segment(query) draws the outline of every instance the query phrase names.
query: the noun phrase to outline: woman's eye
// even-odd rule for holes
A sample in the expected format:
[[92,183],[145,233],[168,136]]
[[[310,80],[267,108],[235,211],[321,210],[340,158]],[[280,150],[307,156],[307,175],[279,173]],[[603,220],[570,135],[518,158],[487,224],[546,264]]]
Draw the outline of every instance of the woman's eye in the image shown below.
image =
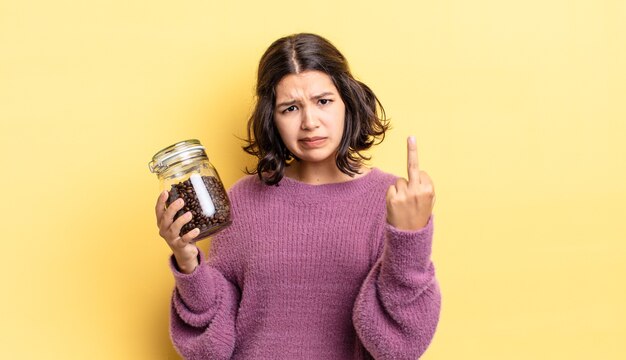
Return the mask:
[[285,113],[290,112],[295,110],[297,108],[293,105],[289,107],[284,110],[283,113]]
[[321,99],[319,100],[322,105],[325,105],[331,102],[333,100],[327,99]]

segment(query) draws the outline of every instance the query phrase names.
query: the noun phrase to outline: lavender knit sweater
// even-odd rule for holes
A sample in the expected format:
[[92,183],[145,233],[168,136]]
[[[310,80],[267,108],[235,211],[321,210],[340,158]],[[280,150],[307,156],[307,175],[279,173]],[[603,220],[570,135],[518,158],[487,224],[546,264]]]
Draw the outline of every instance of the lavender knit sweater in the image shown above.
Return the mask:
[[416,231],[401,231],[386,223],[385,191],[396,180],[394,176],[373,168],[367,175],[344,183],[317,185],[305,184],[286,177],[276,186],[263,185],[256,176],[245,176],[229,190],[232,207],[233,225],[214,237],[207,258],[200,252],[200,264],[191,275],[178,272],[173,256],[169,260],[176,284],[172,299],[170,335],[177,350],[187,359],[412,359],[416,359],[422,355],[433,338],[440,314],[440,292],[430,257],[433,229],[432,215],[426,227]]

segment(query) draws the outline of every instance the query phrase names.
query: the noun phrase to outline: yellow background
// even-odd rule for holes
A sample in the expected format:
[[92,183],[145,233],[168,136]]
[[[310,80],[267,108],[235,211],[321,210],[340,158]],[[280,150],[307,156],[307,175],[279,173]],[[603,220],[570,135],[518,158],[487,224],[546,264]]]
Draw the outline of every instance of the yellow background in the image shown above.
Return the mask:
[[295,32],[316,32],[330,39],[349,60],[355,75],[374,89],[392,119],[393,129],[373,153],[372,165],[405,176],[405,136],[417,135],[421,167],[433,177],[437,193],[434,257],[443,293],[443,309],[437,335],[423,359],[623,359],[626,354],[626,219],[626,1],[500,1],[266,1],[68,1],[0,1],[1,241],[0,359],[178,359],[168,336],[169,297],[174,282],[167,266],[169,249],[158,235],[154,213],[159,181],[146,167],[156,150],[188,138],[200,138],[228,188],[242,175],[241,168],[253,163],[239,148],[251,107],[256,67],[261,54],[274,39]]

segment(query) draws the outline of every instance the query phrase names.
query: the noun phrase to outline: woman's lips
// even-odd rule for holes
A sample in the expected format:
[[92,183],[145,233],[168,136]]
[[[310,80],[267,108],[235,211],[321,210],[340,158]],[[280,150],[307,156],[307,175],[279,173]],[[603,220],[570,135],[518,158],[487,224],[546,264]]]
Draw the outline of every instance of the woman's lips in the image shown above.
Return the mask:
[[315,148],[323,146],[327,138],[323,137],[308,137],[298,140],[306,147],[311,148]]

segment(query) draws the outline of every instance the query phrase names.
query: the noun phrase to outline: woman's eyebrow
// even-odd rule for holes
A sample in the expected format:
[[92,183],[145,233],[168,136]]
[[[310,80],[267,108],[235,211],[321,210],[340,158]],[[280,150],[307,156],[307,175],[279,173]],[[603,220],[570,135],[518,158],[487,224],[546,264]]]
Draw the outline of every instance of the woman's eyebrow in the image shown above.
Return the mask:
[[[322,93],[311,97],[311,99],[317,99],[330,95],[334,95],[334,93],[329,91],[326,91]],[[290,101],[285,101],[277,104],[276,107],[289,106],[294,104],[298,101],[294,100],[288,100]]]
[[275,106],[278,108],[279,107],[285,106],[292,105],[296,103],[296,100],[290,100],[292,101],[287,101],[279,103]]
[[318,95],[313,96],[312,99],[317,99],[330,95],[334,95],[334,93],[329,91],[325,91],[327,92],[324,92]]

